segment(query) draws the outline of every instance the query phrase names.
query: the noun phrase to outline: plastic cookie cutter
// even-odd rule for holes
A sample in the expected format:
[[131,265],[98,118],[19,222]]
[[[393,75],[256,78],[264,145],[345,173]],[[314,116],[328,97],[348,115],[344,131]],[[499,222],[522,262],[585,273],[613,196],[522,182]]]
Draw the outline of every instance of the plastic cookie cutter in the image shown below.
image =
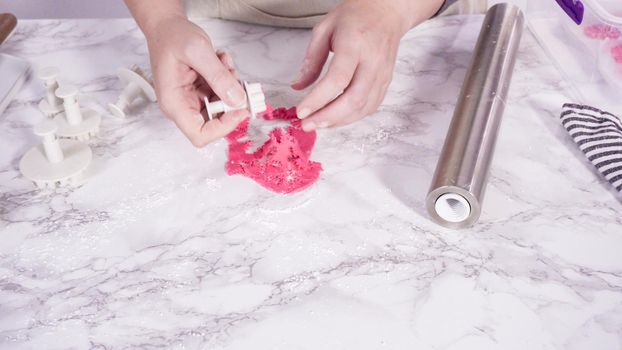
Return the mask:
[[46,89],[46,97],[40,101],[39,108],[46,116],[51,117],[63,111],[64,111],[63,103],[62,99],[58,98],[55,93],[59,86],[57,78],[60,73],[58,67],[45,67],[36,71],[36,75],[38,79],[42,80]]
[[118,77],[125,86],[125,87],[115,104],[110,103],[108,107],[111,113],[118,118],[125,118],[128,112],[128,108],[136,98],[142,98],[149,101],[154,102],[156,101],[156,96],[154,88],[152,84],[151,77],[142,70],[138,66],[134,65],[130,69],[122,68],[117,72]]
[[78,89],[73,86],[62,86],[56,90],[56,96],[63,99],[64,112],[57,115],[54,120],[58,126],[58,137],[67,138],[78,140],[88,140],[98,132],[101,121],[100,115],[95,111],[88,108],[81,108],[77,100]]
[[243,82],[243,86],[246,94],[246,102],[242,106],[236,107],[232,107],[219,100],[219,101],[210,102],[206,96],[204,100],[209,120],[214,119],[217,114],[225,113],[231,111],[244,109],[248,109],[252,117],[255,118],[259,114],[266,111],[267,107],[264,94],[260,83],[253,83]]
[[42,138],[42,144],[30,149],[22,158],[19,164],[19,168],[24,177],[34,182],[37,187],[42,188],[53,188],[59,186],[71,185],[76,186],[82,184],[85,172],[92,160],[92,152],[89,146],[82,142],[74,140],[64,139],[57,139],[56,132],[58,127],[52,120],[46,120],[35,126],[34,133]]

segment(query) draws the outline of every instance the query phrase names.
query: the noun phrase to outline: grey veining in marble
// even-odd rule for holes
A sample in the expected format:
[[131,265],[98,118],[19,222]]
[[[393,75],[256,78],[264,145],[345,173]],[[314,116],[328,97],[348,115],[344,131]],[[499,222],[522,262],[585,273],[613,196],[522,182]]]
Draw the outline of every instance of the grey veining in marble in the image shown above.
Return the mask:
[[[281,349],[285,350],[360,349],[619,349],[622,345],[622,203],[574,147],[557,119],[563,103],[571,101],[567,85],[529,33],[523,41],[480,222],[472,229],[455,232],[435,226],[424,211],[424,200],[482,17],[457,17],[432,20],[409,33],[403,41],[392,86],[380,112],[352,126],[320,132],[313,156],[325,169],[318,183],[305,192],[289,196],[270,193],[244,177],[228,177],[224,170],[226,144],[223,140],[197,151],[153,104],[137,108],[134,116],[122,121],[105,115],[100,135],[91,142],[95,158],[89,183],[79,188],[40,192],[20,176],[17,167],[20,156],[37,142],[31,127],[43,117],[35,108],[44,91],[40,82],[31,79],[0,120],[0,349]],[[104,106],[121,91],[113,72],[120,66],[149,65],[144,39],[131,20],[22,21],[17,32],[1,50],[30,60],[37,65],[59,65],[65,81],[79,85],[84,103],[105,113]],[[217,21],[202,22],[216,44],[231,51],[244,78],[265,83],[272,105],[293,106],[302,96],[287,88],[297,71],[309,33]]]

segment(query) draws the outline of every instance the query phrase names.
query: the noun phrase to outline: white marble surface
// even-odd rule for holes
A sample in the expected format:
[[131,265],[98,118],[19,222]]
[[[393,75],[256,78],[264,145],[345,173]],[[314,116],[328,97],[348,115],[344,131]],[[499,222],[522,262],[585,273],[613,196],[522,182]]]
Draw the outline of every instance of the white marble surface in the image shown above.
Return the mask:
[[[563,102],[570,102],[567,86],[529,33],[524,38],[481,220],[473,229],[456,232],[433,225],[424,210],[424,200],[482,17],[436,19],[409,33],[403,42],[394,80],[381,112],[350,127],[320,132],[313,157],[326,168],[317,184],[303,193],[287,196],[270,193],[244,177],[228,177],[224,171],[226,142],[221,141],[200,150],[194,149],[153,104],[138,110],[136,115],[121,122],[105,115],[101,135],[92,142],[95,158],[91,180],[81,188],[41,192],[19,176],[17,167],[20,156],[37,141],[30,128],[43,117],[35,108],[44,90],[38,81],[30,81],[0,120],[0,349],[310,349],[618,349],[622,348],[622,204],[576,150],[557,119]],[[131,20],[40,21],[24,21],[2,51],[27,58],[36,64],[58,64],[67,82],[78,84],[85,93],[85,103],[101,110],[120,90],[113,72],[120,66],[148,63],[144,39]],[[218,45],[231,50],[245,78],[265,83],[273,105],[294,105],[301,96],[286,87],[296,72],[309,32],[212,21],[203,23]]]

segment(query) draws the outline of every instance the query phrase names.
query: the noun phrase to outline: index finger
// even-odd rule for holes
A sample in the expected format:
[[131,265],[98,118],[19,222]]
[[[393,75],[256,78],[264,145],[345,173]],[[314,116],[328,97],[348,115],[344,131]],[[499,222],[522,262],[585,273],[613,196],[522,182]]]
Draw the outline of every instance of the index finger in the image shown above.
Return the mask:
[[201,75],[206,81],[217,96],[228,105],[234,107],[243,105],[245,101],[245,93],[243,88],[229,68],[225,65],[214,51],[209,47],[203,47],[187,57],[189,65]]
[[183,89],[178,91],[171,91],[164,93],[161,99],[161,103],[169,116],[177,126],[195,147],[203,147],[215,140],[224,136],[235,129],[239,122],[248,116],[248,111],[244,110],[233,111],[222,115],[221,117],[210,121],[206,123],[200,111],[200,107],[197,109],[193,104],[189,103],[187,95],[183,93]]

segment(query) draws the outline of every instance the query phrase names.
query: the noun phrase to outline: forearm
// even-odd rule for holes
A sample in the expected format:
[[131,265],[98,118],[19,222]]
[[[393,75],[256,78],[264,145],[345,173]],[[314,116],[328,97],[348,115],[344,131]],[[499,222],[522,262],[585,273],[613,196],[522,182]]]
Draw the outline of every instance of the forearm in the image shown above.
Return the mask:
[[157,1],[149,0],[124,0],[127,6],[138,25],[145,35],[148,36],[157,29],[158,23],[161,23],[164,19],[176,16],[186,17],[183,0],[158,0],[157,5],[153,4]]

